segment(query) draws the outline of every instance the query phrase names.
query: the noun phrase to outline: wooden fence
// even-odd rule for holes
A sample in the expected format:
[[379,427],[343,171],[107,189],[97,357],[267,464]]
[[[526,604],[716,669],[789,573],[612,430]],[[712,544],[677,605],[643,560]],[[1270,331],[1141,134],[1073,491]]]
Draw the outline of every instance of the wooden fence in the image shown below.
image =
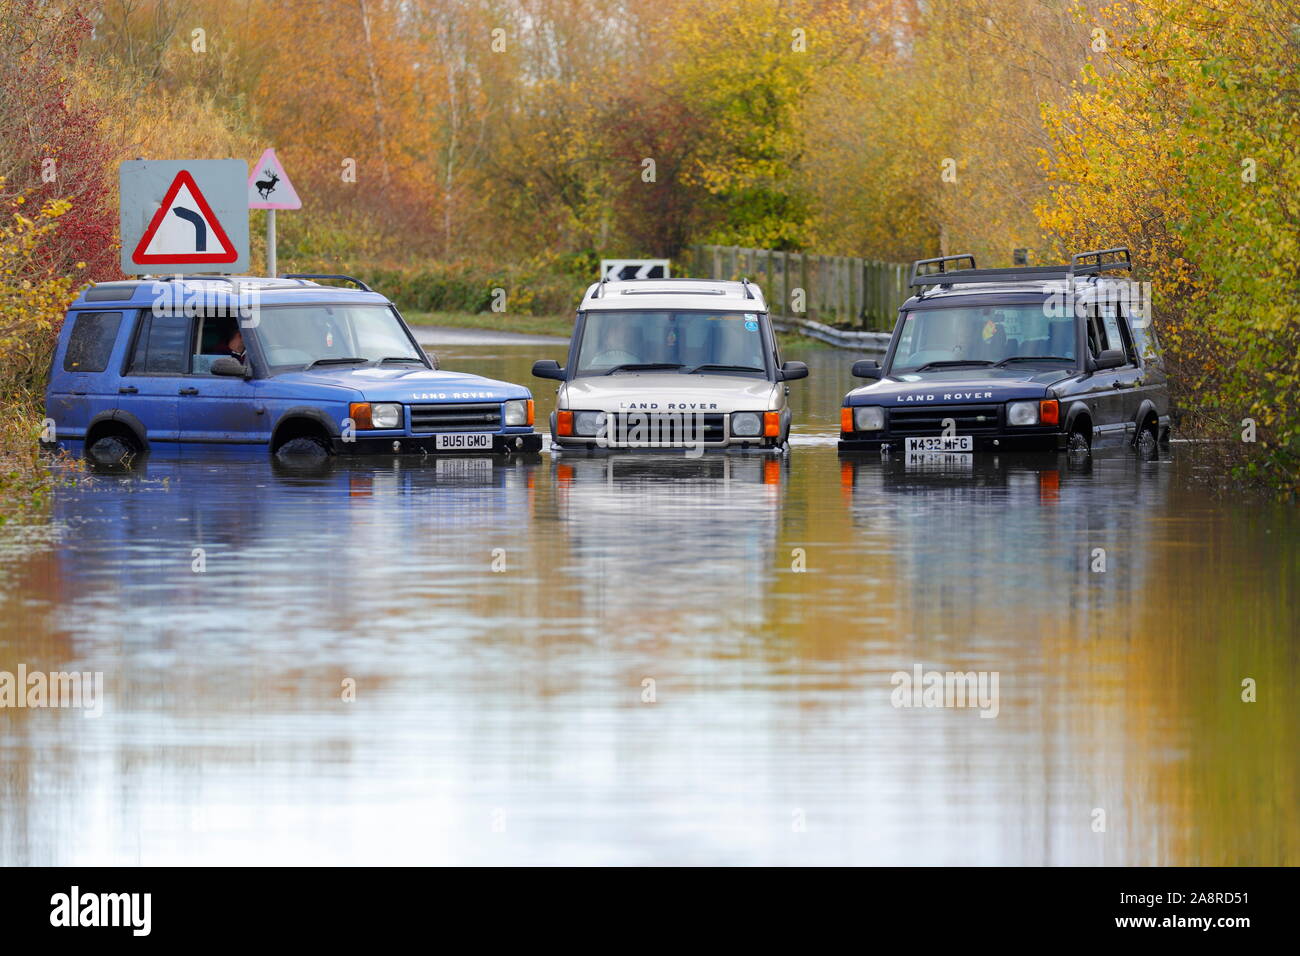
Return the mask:
[[911,293],[907,288],[908,267],[901,264],[856,258],[773,251],[730,246],[695,245],[684,258],[691,264],[693,277],[735,280],[746,276],[762,288],[772,316],[811,319],[825,324],[868,331],[893,331],[898,309]]

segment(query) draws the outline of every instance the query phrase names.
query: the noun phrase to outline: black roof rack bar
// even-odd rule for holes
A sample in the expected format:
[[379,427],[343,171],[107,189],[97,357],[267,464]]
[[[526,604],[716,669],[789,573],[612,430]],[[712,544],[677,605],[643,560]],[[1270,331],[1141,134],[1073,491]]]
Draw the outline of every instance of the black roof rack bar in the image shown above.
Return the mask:
[[[1075,277],[1094,276],[1107,271],[1131,270],[1129,251],[1125,246],[1113,249],[1090,251],[1072,255],[1070,265],[1026,266],[990,269],[966,269],[918,274],[918,267],[934,260],[919,260],[913,264],[912,277],[908,285],[914,288],[924,288],[928,286],[1055,279],[1071,280]],[[1105,255],[1121,255],[1125,258],[1102,262]],[[1089,258],[1096,258],[1095,262],[1083,262]]]
[[[1098,272],[1111,269],[1131,270],[1131,256],[1130,251],[1126,245],[1107,249],[1086,251],[1072,254],[1070,265],[1072,270],[1077,274],[1085,274],[1082,269],[1091,268]],[[1116,256],[1123,255],[1123,260],[1116,259],[1110,262],[1103,262],[1103,257],[1109,255]],[[1087,264],[1082,261],[1089,258],[1096,259],[1093,263]]]
[[597,288],[593,294],[592,298],[602,298],[603,296],[606,284],[610,281],[608,275],[602,275],[599,281]]
[[747,277],[741,277],[741,283],[747,299],[755,299],[756,297],[752,292],[750,283]]
[[[974,270],[976,266],[976,260],[972,253],[916,260],[912,263],[911,274],[909,278],[909,286],[917,286],[936,283],[925,283],[918,281],[922,276],[941,275],[948,273],[947,264],[953,262],[969,261],[969,270]],[[926,269],[923,273],[922,268],[930,266],[938,266],[934,269]]]
[[223,281],[235,286],[238,279],[248,277],[237,277],[226,274],[160,274],[158,275],[141,275],[138,281],[158,282],[163,281]]
[[280,278],[290,279],[309,280],[329,279],[345,281],[353,284],[363,291],[368,292],[374,291],[369,286],[360,280],[350,276],[342,274],[286,274]]

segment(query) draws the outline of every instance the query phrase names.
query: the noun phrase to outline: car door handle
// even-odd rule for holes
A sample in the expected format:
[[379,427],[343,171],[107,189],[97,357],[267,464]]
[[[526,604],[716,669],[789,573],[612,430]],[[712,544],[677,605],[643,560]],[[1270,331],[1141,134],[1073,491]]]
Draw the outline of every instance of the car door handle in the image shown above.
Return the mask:
[[138,394],[138,388],[134,386],[121,386],[118,390],[119,394]]
[[179,390],[178,394],[183,396],[192,395],[199,395],[199,390],[193,386],[188,388],[183,388]]

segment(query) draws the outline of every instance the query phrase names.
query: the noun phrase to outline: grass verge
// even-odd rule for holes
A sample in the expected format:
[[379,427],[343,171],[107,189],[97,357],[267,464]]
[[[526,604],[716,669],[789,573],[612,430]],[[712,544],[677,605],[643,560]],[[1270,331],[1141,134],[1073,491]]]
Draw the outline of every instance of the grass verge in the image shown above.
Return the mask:
[[[39,450],[43,416],[40,401],[26,398],[5,402],[0,412],[0,527],[10,527],[42,520],[48,513],[50,492],[60,483],[68,480],[67,468]],[[69,462],[71,468],[79,468],[81,463]]]

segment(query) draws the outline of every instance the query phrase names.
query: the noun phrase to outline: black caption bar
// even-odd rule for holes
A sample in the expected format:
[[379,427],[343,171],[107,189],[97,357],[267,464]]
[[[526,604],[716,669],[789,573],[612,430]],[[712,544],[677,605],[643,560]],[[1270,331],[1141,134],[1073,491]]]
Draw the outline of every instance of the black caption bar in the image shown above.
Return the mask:
[[953,940],[970,941],[969,928],[979,926],[983,939],[1038,940],[1045,930],[1070,939],[1103,937],[1182,941],[1194,935],[1227,943],[1289,928],[1297,871],[1284,869],[901,869],[852,872],[735,870],[721,880],[688,870],[594,875],[574,870],[537,879],[535,874],[436,873],[410,869],[6,869],[2,874],[6,938],[75,943],[243,942],[341,945],[351,939],[365,943],[442,926],[549,933],[562,918],[565,939],[610,938],[602,927],[613,911],[625,913],[632,935],[687,922],[729,927],[732,942],[777,923],[796,931],[800,925],[854,922],[871,940],[891,935],[959,933]]

